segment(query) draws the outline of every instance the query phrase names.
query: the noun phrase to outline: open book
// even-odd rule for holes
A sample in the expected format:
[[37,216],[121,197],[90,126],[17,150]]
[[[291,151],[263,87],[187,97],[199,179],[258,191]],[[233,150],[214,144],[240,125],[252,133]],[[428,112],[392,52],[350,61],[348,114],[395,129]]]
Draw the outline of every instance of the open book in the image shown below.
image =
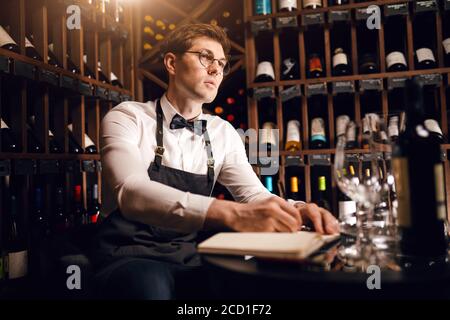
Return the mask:
[[200,253],[219,254],[242,255],[249,255],[259,257],[282,259],[301,259],[305,258],[325,245],[339,238],[340,234],[330,235],[323,235],[313,232],[300,231],[296,233],[246,232],[227,232],[219,233],[204,241],[197,246]]

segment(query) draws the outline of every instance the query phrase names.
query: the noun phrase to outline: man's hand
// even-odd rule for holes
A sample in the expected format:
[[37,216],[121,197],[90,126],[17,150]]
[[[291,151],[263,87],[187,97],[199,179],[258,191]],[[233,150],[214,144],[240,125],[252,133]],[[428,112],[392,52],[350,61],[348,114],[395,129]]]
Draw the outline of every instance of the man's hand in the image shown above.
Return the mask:
[[213,228],[226,228],[240,232],[294,232],[299,230],[302,224],[302,220],[300,215],[300,211],[286,201],[278,197],[274,196],[263,200],[249,203],[238,203],[230,201],[220,200],[215,199],[211,204],[207,213],[204,226],[206,229]]
[[316,232],[321,233],[325,233],[330,234],[339,233],[339,224],[336,218],[327,210],[323,208],[318,206],[314,203],[296,203],[295,206],[299,211],[302,218],[303,223],[312,223]]

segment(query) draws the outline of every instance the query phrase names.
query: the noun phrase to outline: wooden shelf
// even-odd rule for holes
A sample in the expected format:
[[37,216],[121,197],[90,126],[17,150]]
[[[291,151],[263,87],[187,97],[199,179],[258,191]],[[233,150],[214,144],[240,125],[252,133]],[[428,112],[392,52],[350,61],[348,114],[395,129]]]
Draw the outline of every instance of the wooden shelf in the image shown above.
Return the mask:
[[34,153],[8,153],[2,152],[4,153],[0,153],[0,159],[24,159],[47,160],[100,160],[100,154],[56,154]]
[[329,83],[341,81],[359,81],[365,79],[383,79],[394,78],[411,77],[419,75],[434,74],[440,74],[445,75],[450,73],[450,67],[445,68],[438,68],[422,70],[416,70],[400,72],[390,72],[370,74],[362,74],[346,76],[337,77],[335,76],[301,80],[303,79],[284,81],[278,81],[258,83],[253,83],[249,84],[248,88],[270,87],[300,85],[319,83],[324,82]]

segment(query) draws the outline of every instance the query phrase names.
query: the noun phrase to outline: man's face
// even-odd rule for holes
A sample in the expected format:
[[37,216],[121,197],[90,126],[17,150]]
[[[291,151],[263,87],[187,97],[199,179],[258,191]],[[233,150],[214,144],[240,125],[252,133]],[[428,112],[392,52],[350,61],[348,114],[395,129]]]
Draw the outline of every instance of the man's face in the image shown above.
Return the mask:
[[[213,101],[217,94],[219,86],[223,79],[222,71],[216,60],[210,67],[203,66],[200,61],[198,53],[192,53],[186,52],[178,55],[175,62],[175,71],[173,83],[175,87],[176,94],[203,103],[209,103]],[[192,45],[188,50],[198,52],[206,50],[213,54],[214,58],[219,59],[225,59],[225,55],[222,47],[220,43],[207,37],[202,37],[194,39]]]

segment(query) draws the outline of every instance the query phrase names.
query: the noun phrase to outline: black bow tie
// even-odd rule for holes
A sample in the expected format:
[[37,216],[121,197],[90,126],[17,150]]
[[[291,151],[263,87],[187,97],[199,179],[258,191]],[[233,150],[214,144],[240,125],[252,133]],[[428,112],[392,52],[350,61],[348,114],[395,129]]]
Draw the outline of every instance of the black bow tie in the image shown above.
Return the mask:
[[207,120],[202,120],[188,121],[180,115],[176,114],[172,119],[171,123],[170,124],[170,129],[175,129],[186,128],[198,135],[202,135],[206,130]]

